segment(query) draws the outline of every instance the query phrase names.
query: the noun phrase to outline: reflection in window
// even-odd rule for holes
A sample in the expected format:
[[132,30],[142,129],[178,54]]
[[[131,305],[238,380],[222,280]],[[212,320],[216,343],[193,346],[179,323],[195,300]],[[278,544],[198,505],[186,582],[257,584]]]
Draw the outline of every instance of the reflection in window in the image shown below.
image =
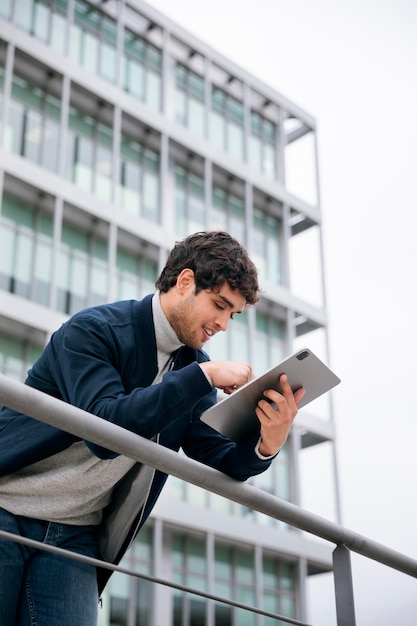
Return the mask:
[[162,57],[160,50],[159,50],[134,33],[126,29],[124,35],[124,49],[122,79],[122,85],[125,90],[146,103],[153,109],[159,111],[161,110],[161,101],[162,89],[161,85]]
[[205,92],[204,85],[204,79],[185,67],[178,64],[176,68],[176,118],[179,123],[187,127],[193,132],[203,138],[205,134],[205,126],[204,121],[205,117],[204,96]]
[[244,160],[244,113],[243,104],[239,101],[216,87],[212,87],[211,107],[210,118],[210,139],[216,147],[226,152],[237,159]]
[[205,219],[204,192],[204,182],[203,178],[177,165],[175,169],[176,226],[176,230],[180,235],[185,236],[191,233],[204,229]]
[[98,74],[107,80],[114,83],[116,79],[117,59],[116,51],[117,39],[117,25],[115,21],[103,13],[95,9],[82,0],[75,0],[74,15],[74,21],[71,25],[69,54],[71,59],[82,66],[90,72]]
[[40,87],[31,83],[20,76],[14,75],[12,87],[12,95],[9,107],[8,124],[5,137],[5,148],[51,170],[58,171],[59,127],[61,105],[58,99]]
[[112,147],[113,135],[110,127],[89,115],[85,114],[73,107],[70,107],[68,139],[67,166],[67,177],[75,183],[82,190],[95,193],[100,198],[107,201],[111,201],[113,164]]
[[25,380],[27,371],[31,365],[35,362],[40,355],[42,351],[41,347],[23,340],[13,337],[8,333],[0,332],[0,373],[8,377],[21,382]]
[[70,315],[85,307],[104,303],[107,299],[107,281],[108,277],[107,254],[107,242],[85,232],[69,224],[63,224],[62,237],[57,272],[58,310]]
[[212,195],[212,205],[210,213],[210,228],[217,230],[225,230],[244,244],[246,238],[245,213],[245,205],[243,199],[214,185]]
[[117,300],[132,299],[140,299],[149,293],[153,292],[155,283],[157,276],[157,267],[156,263],[140,256],[119,248],[117,252],[117,267],[116,280]]
[[[185,585],[200,591],[206,591],[206,583],[207,575],[205,545],[204,541],[196,538],[174,535],[172,539],[171,556],[172,560],[173,582],[177,584]],[[173,626],[206,626],[206,600],[197,596],[193,596],[174,590],[173,607],[173,618],[172,622]]]
[[276,151],[275,144],[276,128],[274,124],[253,110],[251,113],[251,131],[249,143],[249,161],[252,166],[267,177],[271,179],[276,177]]
[[116,202],[122,208],[133,215],[142,216],[155,222],[159,222],[159,154],[122,134],[121,143],[121,160]]
[[52,256],[53,221],[51,216],[40,210],[36,210],[13,198],[5,195],[2,204],[0,218],[0,234],[2,262],[0,268],[0,288],[40,303],[47,306],[49,303]]
[[[67,0],[15,0],[14,24],[46,44],[52,46],[57,53],[64,54],[65,50],[67,11]],[[13,0],[2,0],[0,3],[0,14],[7,19],[11,18]]]
[[280,219],[269,214],[254,207],[253,216],[252,249],[251,256],[260,273],[260,278],[268,280],[277,285],[281,282],[280,238]]

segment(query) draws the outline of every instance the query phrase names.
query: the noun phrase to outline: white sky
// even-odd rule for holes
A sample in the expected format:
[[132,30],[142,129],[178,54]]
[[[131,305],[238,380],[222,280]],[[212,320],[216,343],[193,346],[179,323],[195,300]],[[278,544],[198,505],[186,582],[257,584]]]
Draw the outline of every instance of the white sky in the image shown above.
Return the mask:
[[[334,393],[343,523],[348,528],[417,559],[416,438],[415,378],[417,353],[416,294],[417,240],[417,4],[414,0],[211,0],[205,4],[191,0],[150,0],[150,4],[299,105],[317,118],[327,297],[330,325],[331,366],[343,380]],[[415,626],[417,622],[417,581],[353,554],[356,613],[358,626]],[[317,626],[334,626],[335,620],[332,580],[317,582],[309,618]]]

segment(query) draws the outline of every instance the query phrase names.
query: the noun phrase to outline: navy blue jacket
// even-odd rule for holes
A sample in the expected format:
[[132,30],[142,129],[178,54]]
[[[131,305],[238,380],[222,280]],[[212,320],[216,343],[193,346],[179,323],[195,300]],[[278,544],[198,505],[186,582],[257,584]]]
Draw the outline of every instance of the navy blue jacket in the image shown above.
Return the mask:
[[[152,312],[152,294],[139,301],[125,301],[90,308],[77,313],[53,334],[43,353],[28,373],[26,384],[110,421],[149,439],[158,436],[159,443],[176,451],[181,447],[187,455],[239,480],[244,480],[265,470],[271,462],[259,459],[254,450],[260,433],[246,442],[234,443],[200,421],[199,415],[216,401],[216,391],[209,383],[198,363],[210,359],[205,352],[183,347],[175,352],[173,369],[165,374],[160,385],[151,385],[157,373],[157,351]],[[74,436],[10,409],[4,407],[0,414],[0,475],[9,474],[65,449],[78,439]],[[156,471],[139,528],[150,514],[167,477],[162,472]],[[87,441],[90,450],[100,458],[113,458],[117,454]],[[113,560],[118,563],[138,527],[134,524],[131,529],[126,529],[126,540],[122,552]]]

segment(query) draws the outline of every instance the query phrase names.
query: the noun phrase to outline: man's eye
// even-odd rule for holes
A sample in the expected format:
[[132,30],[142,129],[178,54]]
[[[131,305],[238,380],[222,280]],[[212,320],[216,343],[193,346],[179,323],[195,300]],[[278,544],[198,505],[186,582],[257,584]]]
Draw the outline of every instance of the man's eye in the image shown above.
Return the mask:
[[217,303],[215,303],[215,305],[217,308],[218,309],[222,311],[223,311],[225,307]]

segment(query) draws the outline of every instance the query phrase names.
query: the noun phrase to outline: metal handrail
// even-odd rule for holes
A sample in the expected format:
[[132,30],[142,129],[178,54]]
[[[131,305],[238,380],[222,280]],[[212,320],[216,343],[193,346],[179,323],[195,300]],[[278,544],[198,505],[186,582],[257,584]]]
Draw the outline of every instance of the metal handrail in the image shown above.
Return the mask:
[[39,541],[31,539],[9,532],[0,530],[0,538],[18,543],[39,550],[62,556],[91,565],[98,568],[103,568],[157,584],[163,585],[174,589],[228,605],[267,617],[283,621],[294,626],[312,626],[305,622],[251,606],[213,594],[192,588],[157,577],[138,572],[120,565],[116,565],[91,557],[49,544]]
[[[103,419],[0,374],[0,403],[81,438],[107,448],[220,495],[231,500],[335,544],[334,561],[336,596],[336,603],[343,614],[350,610],[350,626],[354,626],[353,607],[353,592],[345,592],[352,586],[345,583],[350,581],[350,563],[344,552],[346,548],[394,569],[417,578],[417,560],[387,547],[364,536],[259,489],[250,484],[237,481],[214,469],[157,444]],[[343,617],[338,614],[338,625],[344,624]]]

